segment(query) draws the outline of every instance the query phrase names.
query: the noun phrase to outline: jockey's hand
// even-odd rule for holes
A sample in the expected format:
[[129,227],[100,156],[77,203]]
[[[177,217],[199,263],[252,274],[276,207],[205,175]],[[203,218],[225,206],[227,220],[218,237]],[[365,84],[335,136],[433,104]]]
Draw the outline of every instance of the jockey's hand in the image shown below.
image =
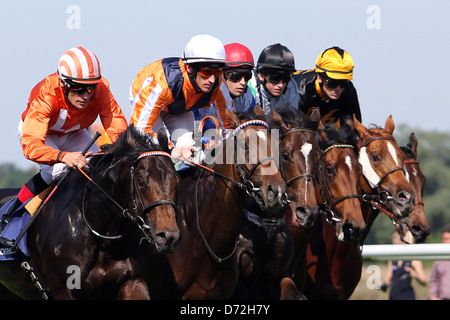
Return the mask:
[[87,163],[87,157],[91,156],[93,152],[87,152],[84,156],[79,152],[69,152],[63,157],[62,162],[68,166],[70,168],[74,169],[79,168],[83,168]]
[[191,159],[189,158],[193,157],[194,152],[198,152],[199,150],[199,148],[192,146],[183,146],[181,147],[176,147],[172,149],[171,154],[172,157],[177,159],[184,160]]

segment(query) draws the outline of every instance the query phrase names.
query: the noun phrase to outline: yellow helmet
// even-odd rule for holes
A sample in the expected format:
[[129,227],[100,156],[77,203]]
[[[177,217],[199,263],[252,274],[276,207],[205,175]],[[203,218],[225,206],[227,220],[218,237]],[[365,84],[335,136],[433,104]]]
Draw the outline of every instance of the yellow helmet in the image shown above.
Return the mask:
[[325,50],[317,57],[315,72],[317,73],[321,73],[325,72],[328,77],[334,79],[339,79],[352,80],[352,76],[353,72],[354,64],[353,60],[350,54],[344,50],[336,46]]

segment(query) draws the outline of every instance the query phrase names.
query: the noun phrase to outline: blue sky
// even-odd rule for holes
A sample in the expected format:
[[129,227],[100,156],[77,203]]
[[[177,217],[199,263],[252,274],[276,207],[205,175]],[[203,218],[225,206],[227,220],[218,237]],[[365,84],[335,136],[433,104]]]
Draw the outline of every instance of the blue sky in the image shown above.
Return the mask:
[[450,131],[447,108],[449,104],[447,96],[450,65],[450,44],[448,40],[450,1],[385,0],[309,1],[296,0],[160,1],[115,0],[77,1],[58,0],[24,1],[19,0],[0,2],[0,97],[2,114],[0,125],[2,148],[0,163],[13,163],[22,168],[34,165],[23,157],[17,136],[17,126],[21,114],[25,109],[29,94],[34,85],[48,75],[56,71],[57,62],[64,51],[72,47],[81,45],[93,51],[99,58],[103,74],[110,82],[112,91],[128,119],[131,111],[128,100],[129,87],[138,71],[147,64],[164,57],[180,55],[189,39],[196,34],[210,34],[220,39],[223,43],[240,42],[249,47],[256,61],[262,49],[275,41],[285,45],[294,53],[297,69],[312,69],[319,53],[326,48],[336,45],[348,51],[355,60],[354,83],[358,91],[364,124],[383,124],[391,113],[396,123],[427,130]]

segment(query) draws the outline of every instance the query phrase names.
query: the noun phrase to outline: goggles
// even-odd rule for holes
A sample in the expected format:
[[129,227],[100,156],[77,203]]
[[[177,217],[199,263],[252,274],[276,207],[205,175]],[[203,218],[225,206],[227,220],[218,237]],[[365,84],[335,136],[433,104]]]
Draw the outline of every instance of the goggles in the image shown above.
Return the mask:
[[252,78],[252,72],[249,70],[244,72],[235,70],[229,70],[224,73],[226,79],[231,81],[234,82],[239,82],[243,77],[246,83],[247,82]]
[[345,88],[348,84],[349,80],[338,80],[326,77],[327,78],[323,78],[323,82],[326,87],[330,89],[334,89],[338,87],[339,85],[341,88]]
[[97,86],[97,84],[88,85],[76,84],[73,83],[68,86],[69,90],[73,92],[78,95],[81,95],[87,92],[88,94],[92,94],[95,90]]
[[222,69],[220,68],[214,68],[202,66],[201,65],[198,69],[197,74],[206,79],[210,78],[213,74],[216,79],[222,75]]
[[280,82],[287,83],[291,80],[292,74],[291,72],[270,72],[265,74],[264,73],[264,78],[269,82],[273,84],[276,84]]

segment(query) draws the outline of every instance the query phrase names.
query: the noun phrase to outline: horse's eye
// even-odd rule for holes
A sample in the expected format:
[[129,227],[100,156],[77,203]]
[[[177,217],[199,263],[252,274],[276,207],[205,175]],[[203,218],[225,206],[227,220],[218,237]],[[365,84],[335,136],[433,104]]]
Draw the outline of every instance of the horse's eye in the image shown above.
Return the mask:
[[283,160],[288,161],[290,160],[290,154],[287,152],[283,152],[281,155]]
[[139,187],[143,188],[147,186],[146,183],[145,179],[141,178],[138,178],[137,181]]
[[375,154],[371,154],[371,160],[375,162],[380,161],[380,159],[378,155],[378,154],[373,153]]
[[330,176],[334,176],[335,174],[335,170],[333,166],[329,165],[327,166],[326,166],[325,170],[326,174]]

